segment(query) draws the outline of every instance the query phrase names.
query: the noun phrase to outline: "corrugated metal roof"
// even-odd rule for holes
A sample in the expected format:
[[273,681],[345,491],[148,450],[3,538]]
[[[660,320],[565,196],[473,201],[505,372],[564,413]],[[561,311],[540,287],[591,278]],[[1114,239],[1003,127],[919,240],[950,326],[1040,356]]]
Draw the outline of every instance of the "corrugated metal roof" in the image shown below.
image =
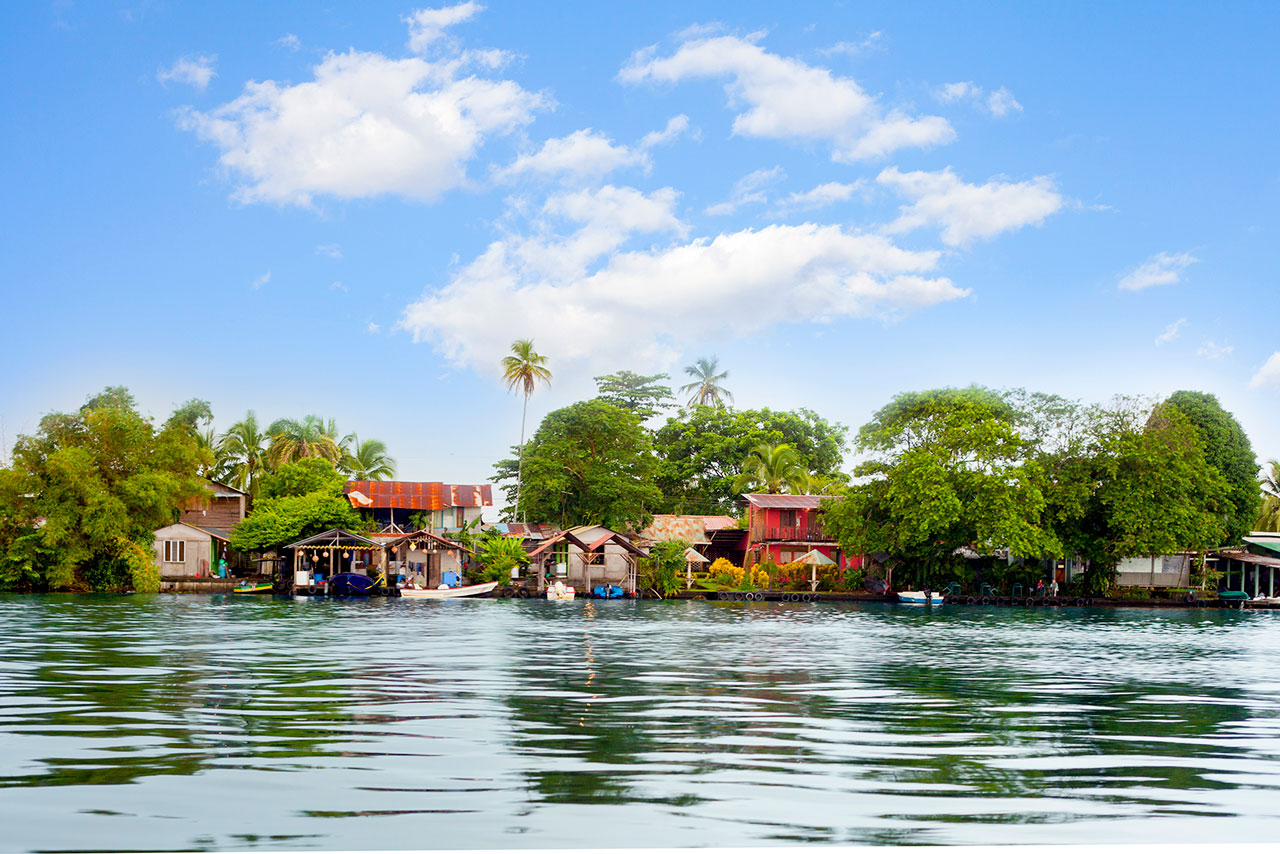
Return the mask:
[[1242,549],[1224,549],[1215,553],[1221,558],[1233,560],[1253,565],[1280,568],[1280,556],[1274,557],[1257,555]]
[[638,538],[647,542],[660,542],[678,540],[699,544],[709,543],[709,533],[736,525],[735,517],[726,516],[679,515],[671,514],[655,514],[651,523],[638,534]]
[[757,494],[748,494],[743,497],[753,506],[763,509],[817,509],[822,501],[831,496],[809,495]]
[[381,481],[349,480],[344,488],[344,495],[359,491],[370,500],[368,507],[379,509],[438,510],[448,507],[471,507],[492,506],[492,485],[457,485],[434,482]]

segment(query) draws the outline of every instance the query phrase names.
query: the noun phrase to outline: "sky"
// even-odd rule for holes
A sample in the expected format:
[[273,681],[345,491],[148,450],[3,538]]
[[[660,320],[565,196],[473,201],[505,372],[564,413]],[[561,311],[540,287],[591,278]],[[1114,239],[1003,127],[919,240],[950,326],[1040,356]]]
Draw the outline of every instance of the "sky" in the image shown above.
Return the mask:
[[621,370],[671,374],[677,388],[694,359],[716,356],[738,407],[811,410],[855,429],[900,392],[945,386],[1023,387],[1096,403],[1120,394],[1159,398],[1181,388],[1211,392],[1243,423],[1261,460],[1280,456],[1280,145],[1280,7],[1273,3],[583,3],[467,2],[455,5],[111,2],[7,3],[0,12],[0,113],[0,277],[6,322],[0,344],[0,457],[47,412],[72,410],[107,385],[125,385],[157,421],[191,397],[210,401],[220,431],[253,410],[262,422],[314,413],[388,445],[402,479],[483,483],[519,437],[522,400],[501,384],[499,361],[516,338],[531,338],[555,376],[529,400],[530,431],[548,411],[595,395],[594,376]]

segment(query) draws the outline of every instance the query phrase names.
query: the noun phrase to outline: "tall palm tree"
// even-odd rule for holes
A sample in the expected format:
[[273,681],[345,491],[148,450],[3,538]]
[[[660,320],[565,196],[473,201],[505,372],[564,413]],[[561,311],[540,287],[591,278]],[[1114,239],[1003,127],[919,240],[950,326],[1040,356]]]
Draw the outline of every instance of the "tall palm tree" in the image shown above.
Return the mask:
[[1255,524],[1257,530],[1275,532],[1280,531],[1280,461],[1270,460],[1260,483],[1263,495],[1263,499],[1258,519]]
[[300,459],[313,457],[322,458],[336,464],[342,457],[339,441],[331,433],[336,434],[336,426],[332,420],[327,424],[319,416],[309,415],[302,420],[278,419],[266,429],[270,437],[267,453],[267,463],[272,470]]
[[752,488],[758,488],[766,493],[775,494],[788,490],[794,494],[802,494],[806,492],[809,482],[809,475],[798,452],[790,444],[783,443],[775,445],[761,444],[756,446],[743,462],[742,471],[734,483],[735,492],[745,492]]
[[512,343],[510,355],[502,358],[503,379],[510,391],[520,390],[524,399],[522,412],[521,433],[518,462],[515,516],[520,519],[523,452],[528,400],[539,381],[550,385],[552,374],[545,366],[547,358],[535,352],[532,339],[519,339]]
[[267,468],[266,445],[268,437],[260,428],[254,411],[250,410],[242,420],[232,425],[219,439],[216,451],[223,462],[222,467],[230,485],[248,493],[252,496],[256,494],[258,481]]
[[719,383],[728,377],[728,371],[717,373],[718,358],[713,356],[709,359],[700,357],[693,365],[686,366],[685,373],[693,377],[694,381],[682,387],[680,392],[691,392],[688,406],[709,405],[719,408],[723,406],[726,399],[732,402],[733,396]]
[[376,439],[369,439],[361,442],[353,432],[344,438],[343,448],[344,452],[340,467],[350,478],[358,480],[383,480],[395,478],[396,461],[388,455],[385,443]]

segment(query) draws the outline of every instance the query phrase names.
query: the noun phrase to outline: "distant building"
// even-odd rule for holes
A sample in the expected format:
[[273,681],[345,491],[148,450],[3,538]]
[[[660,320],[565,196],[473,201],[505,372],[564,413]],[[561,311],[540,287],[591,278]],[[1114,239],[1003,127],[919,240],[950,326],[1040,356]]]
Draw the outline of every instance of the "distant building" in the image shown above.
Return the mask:
[[209,529],[202,528],[186,522],[179,522],[156,530],[153,548],[162,579],[197,577],[209,577],[214,573],[220,550],[226,546],[226,537]]
[[821,523],[821,501],[830,500],[830,496],[810,495],[748,494],[744,496],[748,506],[748,537],[745,549],[747,564],[762,563],[769,558],[780,565],[792,562],[814,549],[837,563],[842,568],[862,566],[862,555],[845,555],[836,540],[825,533]]
[[748,534],[747,529],[737,528],[738,520],[731,516],[721,515],[688,515],[656,514],[649,525],[636,536],[636,543],[646,549],[658,542],[677,540],[687,542],[710,562],[718,558],[723,558],[741,566],[744,560]]
[[419,529],[437,533],[458,530],[473,521],[481,519],[484,508],[493,506],[492,487],[488,485],[456,485],[437,482],[371,481],[352,480],[344,488],[344,493],[355,509],[375,522],[382,530],[394,533],[408,533]]
[[228,539],[232,530],[246,517],[248,494],[226,484],[211,480],[205,480],[210,494],[188,501],[180,513],[179,521],[210,531],[224,540]]

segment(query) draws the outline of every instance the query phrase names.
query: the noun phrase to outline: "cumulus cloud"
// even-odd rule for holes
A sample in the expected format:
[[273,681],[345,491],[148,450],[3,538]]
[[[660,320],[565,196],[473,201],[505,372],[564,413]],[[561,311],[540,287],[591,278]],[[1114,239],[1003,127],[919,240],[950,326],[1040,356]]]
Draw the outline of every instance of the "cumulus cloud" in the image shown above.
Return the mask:
[[935,91],[935,98],[944,103],[963,101],[971,102],[998,118],[1013,112],[1021,112],[1023,108],[1010,91],[1003,86],[996,90],[988,92],[971,81],[964,81],[945,84]]
[[1270,388],[1280,391],[1280,352],[1274,352],[1250,380],[1250,388]]
[[187,84],[199,90],[204,91],[216,73],[213,67],[217,56],[182,57],[168,68],[158,71],[157,80],[164,85],[171,81]]
[[339,291],[345,293],[349,291],[348,287],[340,281],[334,281],[330,286],[330,290]]
[[881,31],[873,31],[865,38],[859,42],[842,41],[820,51],[823,55],[841,54],[855,56],[880,46],[884,35]]
[[623,167],[648,165],[647,154],[624,145],[617,145],[608,137],[589,128],[574,132],[566,137],[547,140],[537,152],[520,156],[509,166],[499,171],[499,178],[509,178],[525,174],[535,174],[545,176],[576,176],[584,178],[598,178]]
[[705,211],[708,215],[729,215],[742,207],[751,204],[765,204],[768,200],[767,188],[786,177],[781,166],[770,169],[755,170],[737,181],[730,194],[729,200],[709,206]]
[[877,175],[877,182],[890,188],[912,202],[901,207],[899,218],[886,227],[887,233],[902,233],[926,226],[935,226],[941,229],[942,241],[951,246],[965,245],[976,239],[990,239],[1001,233],[1031,225],[1038,225],[1063,206],[1064,201],[1053,182],[1046,175],[1020,182],[1010,182],[995,178],[981,185],[963,183],[949,168],[936,172],[901,172],[894,166]]
[[779,208],[784,211],[799,210],[813,210],[849,200],[856,194],[864,190],[866,183],[862,178],[850,183],[832,182],[825,183],[803,192],[793,192],[779,202]]
[[237,99],[205,113],[186,108],[178,123],[220,149],[219,165],[241,182],[234,195],[239,201],[310,205],[317,194],[349,199],[391,194],[428,202],[466,182],[466,167],[489,136],[507,134],[529,122],[546,101],[509,80],[492,80],[464,73],[474,62],[470,54],[433,62],[419,57],[398,59],[354,50],[328,55],[314,70],[314,79],[294,85],[250,81]]
[[483,10],[484,6],[470,1],[450,7],[416,10],[404,19],[409,28],[409,48],[416,53],[423,53],[444,36],[447,28],[470,19]]
[[646,150],[660,144],[664,144],[675,139],[685,132],[689,126],[689,120],[686,115],[682,114],[670,118],[663,130],[650,132],[643,137],[639,144],[640,148]]
[[[674,193],[644,195],[631,188],[606,188],[551,198],[528,235],[508,235],[496,241],[437,290],[430,290],[407,308],[399,324],[416,339],[430,341],[451,361],[490,370],[508,341],[537,331],[541,350],[559,362],[588,359],[602,352],[633,365],[662,365],[673,356],[675,343],[705,333],[705,317],[715,315],[719,324],[748,335],[780,323],[829,320],[844,317],[894,316],[966,296],[969,292],[934,274],[940,253],[903,250],[885,236],[852,232],[833,225],[776,225],[687,240],[673,211]],[[670,233],[676,240],[628,249],[635,237]],[[560,236],[548,220],[557,218],[578,229]]]
[[1221,359],[1231,355],[1235,351],[1232,345],[1219,344],[1212,340],[1206,340],[1196,349],[1196,355],[1205,358],[1213,360]]
[[733,127],[737,135],[777,139],[816,139],[829,141],[833,161],[846,162],[881,157],[903,147],[927,147],[951,142],[956,134],[947,121],[935,116],[912,117],[901,111],[886,112],[877,99],[867,94],[853,79],[833,75],[829,70],[770,53],[756,43],[759,35],[746,38],[727,35],[704,37],[694,32],[669,57],[657,57],[653,48],[636,53],[618,75],[625,83],[674,83],[693,78],[727,78],[726,91],[731,107],[747,107],[735,116]]
[[1180,281],[1183,272],[1188,266],[1200,260],[1188,253],[1172,253],[1160,252],[1122,277],[1117,284],[1120,289],[1136,291],[1159,285],[1173,284]]
[[1187,318],[1183,317],[1169,324],[1161,334],[1157,336],[1154,342],[1156,346],[1160,346],[1164,344],[1169,343],[1179,338],[1183,329],[1187,323]]

